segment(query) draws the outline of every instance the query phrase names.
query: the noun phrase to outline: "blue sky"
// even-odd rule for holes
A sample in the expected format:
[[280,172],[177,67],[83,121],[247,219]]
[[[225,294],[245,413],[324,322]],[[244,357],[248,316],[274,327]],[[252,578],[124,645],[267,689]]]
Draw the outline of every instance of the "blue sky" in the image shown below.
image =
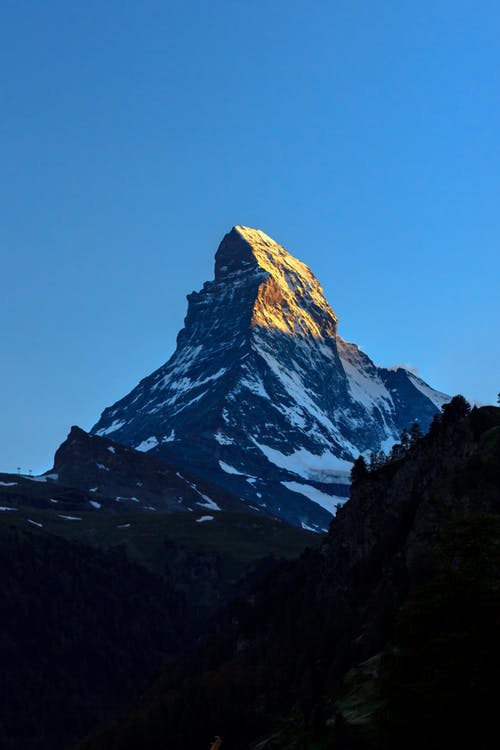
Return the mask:
[[0,125],[2,289],[0,297],[2,365],[0,369],[0,470],[44,471],[73,423],[88,429],[104,409],[170,356],[186,310],[185,295],[213,276],[213,255],[223,234],[236,223],[260,227],[313,269],[339,318],[339,333],[362,346],[377,364],[412,364],[433,387],[492,403],[500,387],[499,307],[500,173],[500,5],[496,2],[317,1],[225,0],[171,2],[112,0],[80,3],[3,0],[0,21]]

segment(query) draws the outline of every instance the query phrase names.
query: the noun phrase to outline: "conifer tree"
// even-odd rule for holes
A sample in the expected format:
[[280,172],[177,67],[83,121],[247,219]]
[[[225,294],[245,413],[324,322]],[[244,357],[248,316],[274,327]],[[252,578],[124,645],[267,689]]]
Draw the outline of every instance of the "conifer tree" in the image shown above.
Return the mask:
[[411,442],[410,432],[406,428],[401,432],[400,439],[400,443],[403,450],[403,451],[407,451],[409,449]]
[[454,396],[449,403],[444,404],[442,408],[443,416],[442,420],[444,425],[452,424],[460,420],[468,414],[470,413],[471,407],[468,401],[460,394]]
[[414,422],[410,430],[410,445],[412,446],[416,444],[420,440],[423,435],[421,428],[418,422]]
[[351,482],[355,482],[362,479],[368,475],[368,469],[364,458],[361,454],[355,461],[352,467],[350,475]]
[[401,443],[396,443],[392,446],[389,458],[389,460],[392,461],[398,460],[404,457],[406,452],[405,449]]
[[440,433],[441,429],[442,421],[442,412],[436,412],[431,423],[428,434],[432,437],[436,437]]

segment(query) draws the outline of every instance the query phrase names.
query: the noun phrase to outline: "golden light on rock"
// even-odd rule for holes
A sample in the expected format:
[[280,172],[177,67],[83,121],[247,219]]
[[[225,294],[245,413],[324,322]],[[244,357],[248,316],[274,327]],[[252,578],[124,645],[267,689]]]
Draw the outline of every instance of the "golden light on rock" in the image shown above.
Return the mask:
[[326,300],[321,286],[308,267],[289,253],[262,231],[242,226],[234,227],[250,246],[258,265],[267,275],[260,285],[253,309],[251,325],[282,331],[290,335],[320,338],[336,337],[337,317]]

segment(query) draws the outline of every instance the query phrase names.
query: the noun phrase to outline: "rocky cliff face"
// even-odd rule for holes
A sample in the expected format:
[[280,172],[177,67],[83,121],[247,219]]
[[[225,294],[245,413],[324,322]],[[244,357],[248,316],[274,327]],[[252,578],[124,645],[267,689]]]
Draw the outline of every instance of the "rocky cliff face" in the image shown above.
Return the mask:
[[401,368],[392,371],[378,367],[355,345],[342,340],[337,332],[337,318],[324,296],[321,286],[308,267],[259,230],[238,226],[225,236],[215,256],[215,279],[205,283],[201,291],[190,294],[184,329],[178,335],[176,350],[168,362],[138,384],[130,394],[105,410],[92,432],[192,469],[258,507],[262,507],[297,524],[324,530],[338,503],[346,495],[350,462],[361,452],[377,450],[394,442],[403,428],[418,420],[424,429],[447,397],[433,390],[413,374]]
[[80,428],[73,426],[66,440],[56,452],[51,476],[53,485],[55,480],[61,485],[85,490],[94,501],[102,502],[106,500],[114,501],[115,506],[166,512],[208,510],[244,510],[245,507],[240,498],[188,472],[181,473],[178,468],[159,458],[114,442],[106,438],[90,435]]

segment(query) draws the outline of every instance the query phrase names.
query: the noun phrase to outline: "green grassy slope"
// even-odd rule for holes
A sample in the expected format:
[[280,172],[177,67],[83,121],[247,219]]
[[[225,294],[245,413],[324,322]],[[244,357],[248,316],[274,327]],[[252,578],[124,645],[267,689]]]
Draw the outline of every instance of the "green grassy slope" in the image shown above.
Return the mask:
[[[63,511],[62,515],[71,515],[81,520],[62,519],[60,511],[20,507],[17,511],[0,511],[0,525],[14,525],[19,528],[28,528],[40,534],[47,533],[105,549],[120,545],[124,545],[132,559],[156,573],[163,574],[167,564],[166,543],[173,543],[187,547],[197,552],[213,553],[219,557],[226,577],[230,579],[240,575],[247,565],[265,557],[286,558],[296,557],[308,546],[317,546],[321,539],[319,535],[293,527],[284,522],[255,514],[210,511],[167,514],[142,511],[124,511],[117,515],[103,510],[94,512]],[[207,516],[214,520],[198,521]],[[29,522],[42,524],[41,528]]]

